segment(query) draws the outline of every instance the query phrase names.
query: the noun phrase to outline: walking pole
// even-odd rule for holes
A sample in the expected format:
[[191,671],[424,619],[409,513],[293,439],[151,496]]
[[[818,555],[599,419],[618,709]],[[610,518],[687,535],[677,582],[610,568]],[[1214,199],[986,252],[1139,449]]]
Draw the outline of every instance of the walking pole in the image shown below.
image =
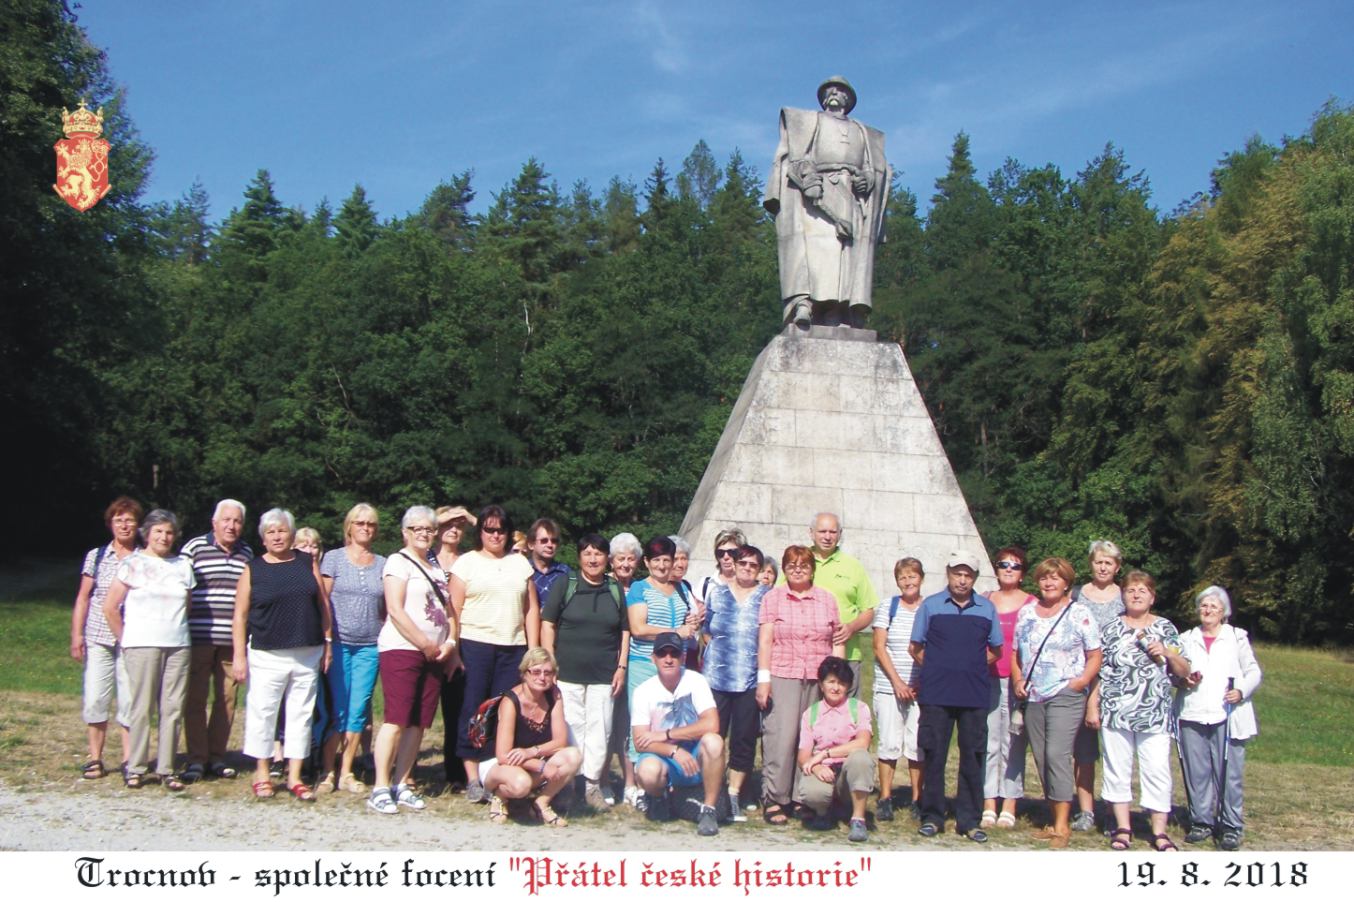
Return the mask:
[[[1214,821],[1215,829],[1221,829],[1221,817],[1225,804],[1226,778],[1230,753],[1230,717],[1234,706],[1225,701],[1224,705],[1225,717],[1223,729],[1224,748],[1222,764],[1217,791],[1217,808]],[[1235,677],[1229,677],[1227,683],[1227,692],[1229,693],[1234,690]]]

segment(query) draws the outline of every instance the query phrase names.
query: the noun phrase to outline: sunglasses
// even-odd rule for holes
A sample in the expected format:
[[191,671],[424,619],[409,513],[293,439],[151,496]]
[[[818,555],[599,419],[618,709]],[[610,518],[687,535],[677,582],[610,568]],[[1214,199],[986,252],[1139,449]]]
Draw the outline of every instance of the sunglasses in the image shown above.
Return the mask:
[[736,554],[737,548],[721,548],[716,550],[716,558],[732,557]]
[[655,651],[655,656],[659,658],[681,658],[683,653],[675,649],[668,647]]
[[505,535],[507,531],[506,529],[500,526],[497,527],[493,526],[486,526],[481,528],[481,532],[486,534],[501,535]]
[[527,672],[529,675],[537,677],[554,677],[556,674],[556,670],[545,668],[537,667],[535,668],[529,668]]
[[996,564],[996,568],[1000,570],[1022,570],[1025,568],[1020,563],[1009,561],[1001,561]]

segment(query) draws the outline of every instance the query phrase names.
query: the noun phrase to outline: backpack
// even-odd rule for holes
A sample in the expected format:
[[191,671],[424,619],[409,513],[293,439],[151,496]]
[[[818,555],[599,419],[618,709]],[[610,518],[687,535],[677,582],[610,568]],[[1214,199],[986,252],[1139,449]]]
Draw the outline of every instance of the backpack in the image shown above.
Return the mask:
[[[859,700],[854,697],[847,698],[848,709],[853,725],[858,723]],[[817,721],[822,703],[820,700],[812,704],[809,709],[809,725],[813,726]]]
[[473,748],[482,749],[491,741],[490,737],[496,736],[499,708],[503,696],[494,696],[481,703],[470,719],[467,726],[467,739]]
[[[558,617],[562,619],[569,603],[577,592],[579,580],[577,572],[570,571]],[[619,610],[623,612],[625,607],[624,602],[621,597],[619,585],[614,580],[604,577],[609,591]]]
[[900,603],[901,597],[900,595],[896,595],[891,598],[890,605],[888,623],[890,626],[894,620]]

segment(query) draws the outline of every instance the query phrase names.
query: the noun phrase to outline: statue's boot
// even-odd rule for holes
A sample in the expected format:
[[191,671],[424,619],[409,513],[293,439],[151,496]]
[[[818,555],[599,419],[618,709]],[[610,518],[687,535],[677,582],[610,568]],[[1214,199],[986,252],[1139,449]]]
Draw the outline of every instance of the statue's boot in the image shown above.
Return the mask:
[[852,328],[861,329],[867,328],[868,319],[871,309],[869,306],[862,304],[854,304],[850,306],[849,319],[849,324]]
[[787,306],[786,321],[792,323],[798,328],[808,330],[812,320],[812,306],[807,298],[799,297]]

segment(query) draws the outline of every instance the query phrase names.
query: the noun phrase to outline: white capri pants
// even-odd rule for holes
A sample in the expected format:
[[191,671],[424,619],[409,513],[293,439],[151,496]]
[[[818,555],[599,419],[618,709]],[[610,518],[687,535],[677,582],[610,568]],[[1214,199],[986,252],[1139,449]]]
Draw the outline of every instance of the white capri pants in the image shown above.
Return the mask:
[[131,694],[121,647],[86,641],[83,686],[82,720],[87,724],[99,724],[108,722],[109,706],[116,686],[116,718],[118,724],[125,728],[130,727],[130,700]]
[[600,780],[606,760],[612,728],[615,705],[610,684],[580,684],[561,681],[557,683],[563,700],[565,719],[571,733],[571,741],[580,748],[582,755],[581,773],[587,781],[596,782]]
[[1140,805],[1144,810],[1169,813],[1172,809],[1171,738],[1168,733],[1148,733],[1102,726],[1101,734],[1103,769],[1102,798],[1111,804],[1132,802],[1131,781],[1135,751],[1139,769]]
[[900,701],[895,695],[875,693],[873,697],[873,709],[876,718],[877,758],[886,761],[896,761],[902,758],[912,761],[920,761],[924,757],[918,743],[918,727],[920,716],[920,705],[915,701]]
[[318,672],[323,653],[323,645],[288,649],[262,650],[251,648],[248,653],[249,686],[246,701],[246,719],[243,752],[254,759],[272,759],[280,705],[284,697],[286,701],[286,719],[282,754],[289,759],[305,759],[310,753],[311,731],[317,692]]
[[987,751],[985,763],[984,798],[991,799],[1015,800],[1024,798],[1023,786],[1027,747],[1027,740],[1024,730],[1013,734],[1010,730],[1012,714],[1019,701],[1010,690],[1010,677],[991,678],[991,691],[987,720]]

